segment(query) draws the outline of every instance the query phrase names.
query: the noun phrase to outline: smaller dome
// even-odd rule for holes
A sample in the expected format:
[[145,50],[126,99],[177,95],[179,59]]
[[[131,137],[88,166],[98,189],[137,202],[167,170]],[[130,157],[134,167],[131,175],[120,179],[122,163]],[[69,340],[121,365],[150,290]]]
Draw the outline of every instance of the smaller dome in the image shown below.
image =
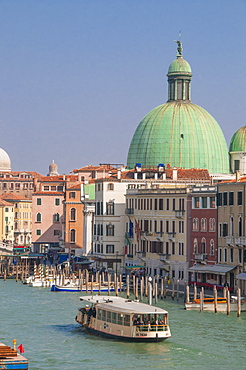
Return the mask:
[[176,60],[173,61],[169,67],[168,71],[168,75],[178,73],[182,73],[191,75],[192,73],[191,67],[190,67],[189,63],[180,56],[178,56]]
[[9,157],[7,153],[1,148],[0,149],[0,171],[11,171],[11,162]]
[[229,152],[246,152],[246,126],[244,126],[242,127],[236,131],[236,132],[233,136],[230,143]]
[[58,176],[58,168],[57,164],[54,163],[54,159],[53,161],[49,166],[49,172],[48,176]]

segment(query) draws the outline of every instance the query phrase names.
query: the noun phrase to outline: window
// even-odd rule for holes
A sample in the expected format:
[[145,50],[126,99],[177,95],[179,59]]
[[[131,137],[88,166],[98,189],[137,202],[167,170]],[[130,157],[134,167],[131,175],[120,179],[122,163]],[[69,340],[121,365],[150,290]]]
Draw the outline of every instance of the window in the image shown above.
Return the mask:
[[210,218],[209,221],[209,232],[215,232],[215,227],[216,229],[215,223],[216,225],[215,218]]
[[179,255],[184,255],[184,243],[183,242],[179,242]]
[[108,190],[114,190],[114,184],[113,183],[109,183],[107,187]]
[[169,220],[166,220],[166,231],[168,234],[169,230]]
[[234,248],[230,248],[230,261],[232,264],[234,260],[233,249]]
[[222,231],[223,230],[222,223],[219,223],[219,237],[222,237],[223,234]]
[[237,198],[237,203],[238,205],[242,205],[242,191],[238,191]]
[[56,191],[56,186],[51,186],[51,191]]
[[213,197],[208,198],[210,199],[210,208],[215,208],[216,206],[215,199],[214,195]]
[[201,253],[204,254],[206,253],[206,239],[204,238],[202,238],[201,243]]
[[234,218],[232,217],[230,217],[230,236],[234,236]]
[[154,201],[154,210],[157,210],[158,206],[157,207],[158,201],[159,200],[155,198]]
[[37,213],[36,218],[36,222],[41,222],[41,217],[42,219],[41,214],[42,213]]
[[229,205],[234,205],[234,192],[229,192]]
[[207,219],[206,218],[202,218],[201,221],[201,231],[207,231]]
[[41,198],[37,198],[37,205],[42,205],[42,203]]
[[70,232],[70,243],[75,243],[76,239],[76,230],[75,229],[71,229]]
[[63,187],[64,186],[60,185],[58,186],[57,187],[57,191],[59,192],[63,192]]
[[107,215],[114,215],[114,202],[112,201],[108,202],[106,204],[106,211]]
[[114,225],[110,224],[106,225],[106,236],[114,236]]
[[175,242],[172,242],[172,254],[175,255]]
[[227,249],[224,249],[224,262],[227,262]]
[[222,206],[222,193],[218,193],[217,196],[217,206]]
[[223,223],[223,237],[228,236],[228,224],[227,223]]
[[240,215],[238,223],[238,235],[241,236],[242,236],[242,218]]
[[200,208],[200,204],[199,197],[194,197],[194,208]]
[[57,198],[55,200],[55,205],[58,206],[60,205],[60,200],[61,199]]
[[106,253],[113,253],[114,255],[114,245],[106,245]]
[[179,221],[179,233],[184,233],[184,221]]
[[166,210],[169,210],[170,208],[169,202],[169,198],[167,198],[166,201]]
[[60,236],[60,230],[54,230],[54,236]]
[[159,210],[163,210],[163,199],[161,199],[163,198],[159,199]]
[[228,205],[228,194],[229,193],[225,192],[223,194],[223,205],[226,206]]
[[238,249],[238,261],[241,265],[242,261],[242,249]]
[[198,244],[197,239],[194,239],[193,246],[194,254],[197,254],[198,248]]
[[175,206],[175,198],[173,198],[173,208],[171,209],[175,210],[176,209]]
[[201,198],[202,200],[202,208],[207,208],[207,197],[203,197]]
[[223,249],[219,248],[219,256],[218,257],[220,263],[222,260],[222,250]]
[[71,199],[75,199],[76,195],[76,193],[74,192],[69,192],[69,198]]
[[214,241],[212,238],[210,241],[210,255],[213,256],[214,254]]
[[76,209],[75,208],[71,208],[70,213],[70,221],[76,221]]
[[36,232],[37,237],[38,236],[41,235],[41,229],[37,229]]
[[60,217],[59,213],[55,213],[57,214],[54,214],[54,219],[53,217],[54,221],[55,222],[59,222],[60,221]]
[[193,231],[198,231],[199,229],[199,225],[198,218],[193,218]]
[[240,168],[240,160],[234,160],[234,172],[239,170]]
[[45,191],[49,191],[49,186],[44,186],[43,189]]

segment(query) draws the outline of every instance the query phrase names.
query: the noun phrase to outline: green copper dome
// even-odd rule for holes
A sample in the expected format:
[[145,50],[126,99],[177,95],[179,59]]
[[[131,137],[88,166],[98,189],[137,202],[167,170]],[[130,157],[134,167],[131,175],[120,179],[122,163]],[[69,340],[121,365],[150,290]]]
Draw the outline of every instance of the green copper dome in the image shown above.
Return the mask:
[[168,74],[174,73],[178,73],[182,72],[184,73],[191,74],[192,73],[191,68],[188,62],[183,59],[182,57],[178,57],[177,59],[173,61],[169,67],[168,72]]
[[229,173],[229,159],[227,145],[222,130],[214,118],[204,109],[190,102],[190,92],[191,70],[190,66],[182,57],[182,43],[178,41],[178,49],[177,58],[170,66],[168,72],[168,102],[152,110],[140,123],[137,128],[132,139],[128,153],[127,167],[132,168],[138,163],[142,164],[142,167],[155,167],[160,163],[173,167],[186,168],[194,168],[207,169],[211,173]]
[[238,130],[236,132],[233,136],[231,140],[230,145],[229,152],[246,152],[246,126],[242,127]]

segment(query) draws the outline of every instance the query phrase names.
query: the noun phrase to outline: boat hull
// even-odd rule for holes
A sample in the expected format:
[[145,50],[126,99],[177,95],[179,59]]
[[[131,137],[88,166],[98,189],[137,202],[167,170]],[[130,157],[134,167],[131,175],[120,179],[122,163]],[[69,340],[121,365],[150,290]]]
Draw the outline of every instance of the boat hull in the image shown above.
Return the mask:
[[[84,287],[81,291],[80,287],[76,286],[71,287],[67,286],[60,286],[53,284],[51,287],[51,291],[57,291],[82,292],[86,292],[86,290]],[[93,292],[95,293],[100,291],[101,292],[108,292],[108,287],[104,287],[99,290],[99,288],[98,287],[94,287],[91,291],[91,287],[88,287],[88,292]],[[114,292],[115,291],[114,288],[110,288],[110,292]]]

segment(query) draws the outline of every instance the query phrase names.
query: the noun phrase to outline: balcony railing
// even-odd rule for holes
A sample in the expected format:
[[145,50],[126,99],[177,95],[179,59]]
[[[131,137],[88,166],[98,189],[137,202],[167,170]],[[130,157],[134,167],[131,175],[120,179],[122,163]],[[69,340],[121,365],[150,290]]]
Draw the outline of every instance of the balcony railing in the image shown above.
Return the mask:
[[185,210],[175,210],[175,217],[178,218],[182,218],[184,215],[185,214]]
[[229,246],[233,246],[234,244],[234,237],[230,236],[231,237],[226,237],[226,242]]
[[195,260],[204,261],[207,259],[207,254],[201,253],[196,253],[195,256]]
[[161,253],[159,254],[160,258],[160,261],[164,261],[165,263],[165,261],[170,259],[170,254],[165,254]]
[[126,215],[130,215],[134,214],[134,208],[127,208],[126,207],[125,212]]
[[176,232],[167,232],[168,238],[169,239],[171,240],[175,238],[175,236]]
[[244,237],[236,237],[235,240],[235,245],[238,246],[245,246],[246,244],[246,238]]

